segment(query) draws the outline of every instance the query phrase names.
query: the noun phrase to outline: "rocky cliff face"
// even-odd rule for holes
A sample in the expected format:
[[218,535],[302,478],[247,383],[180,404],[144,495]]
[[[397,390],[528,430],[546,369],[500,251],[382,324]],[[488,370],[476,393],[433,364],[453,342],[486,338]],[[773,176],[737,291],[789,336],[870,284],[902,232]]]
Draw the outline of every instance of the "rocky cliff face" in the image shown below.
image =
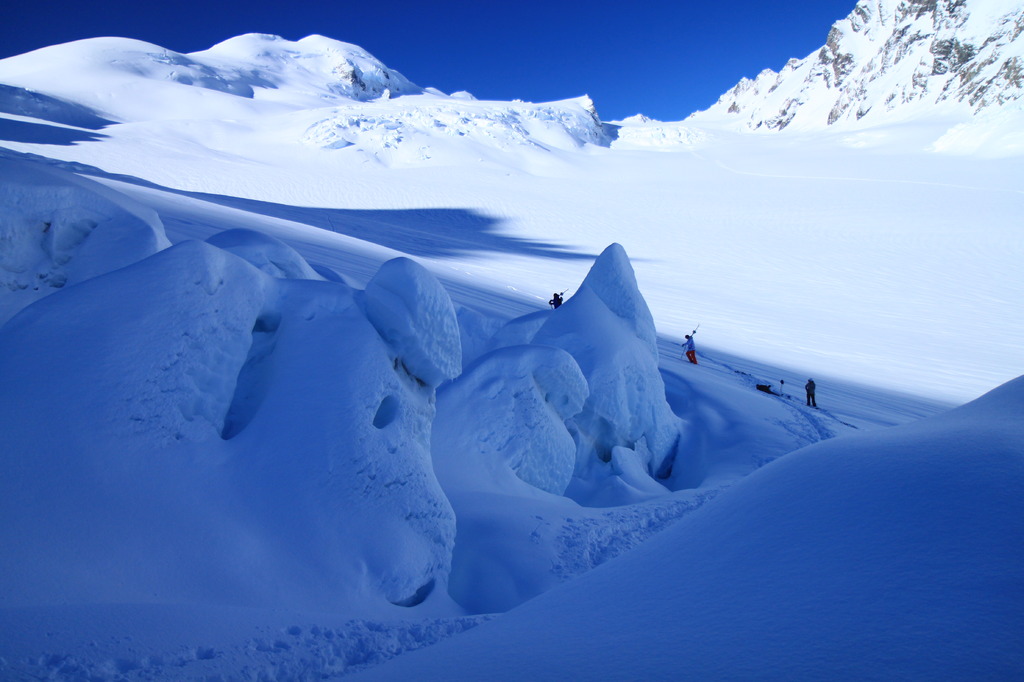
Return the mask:
[[806,59],[793,59],[778,73],[767,69],[754,79],[744,79],[707,111],[695,113],[694,118],[725,118],[750,129],[780,130],[788,127],[810,129],[862,121],[872,123],[936,112],[936,107],[972,115],[995,107],[1022,106],[1024,89],[1024,6],[1017,0],[860,0],[850,15],[832,26],[824,46]]

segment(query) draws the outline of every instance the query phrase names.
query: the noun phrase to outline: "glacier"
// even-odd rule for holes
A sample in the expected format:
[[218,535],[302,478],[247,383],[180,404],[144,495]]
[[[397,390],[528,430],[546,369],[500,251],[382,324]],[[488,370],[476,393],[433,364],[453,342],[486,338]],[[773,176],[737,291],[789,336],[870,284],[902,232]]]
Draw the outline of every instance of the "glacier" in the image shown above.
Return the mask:
[[[1003,0],[939,3],[869,1],[833,28],[824,49],[752,88],[684,121],[603,121],[588,96],[547,103],[493,102],[416,85],[357,46],[316,35],[298,41],[251,33],[189,55],[124,37],[85,40],[0,61],[0,677],[90,680],[417,678],[857,677],[1017,678],[1021,670],[1021,390],[1020,163],[1018,90],[993,75],[1014,56],[1013,5]],[[749,129],[785,95],[801,98],[789,125]],[[681,359],[680,337],[698,325],[699,367]],[[805,407],[800,388],[813,375],[821,408]],[[567,292],[557,311],[544,306],[552,289]]]

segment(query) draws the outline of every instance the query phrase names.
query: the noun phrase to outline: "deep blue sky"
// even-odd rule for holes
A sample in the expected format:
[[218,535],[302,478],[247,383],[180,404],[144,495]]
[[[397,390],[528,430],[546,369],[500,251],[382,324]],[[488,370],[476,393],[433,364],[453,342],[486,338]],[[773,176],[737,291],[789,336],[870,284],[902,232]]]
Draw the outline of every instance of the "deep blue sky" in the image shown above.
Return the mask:
[[604,120],[618,119],[640,112],[662,120],[677,120],[711,105],[743,76],[753,77],[764,68],[780,69],[790,57],[803,58],[824,44],[831,24],[852,12],[857,0],[658,0],[634,2],[595,0],[568,1],[438,0],[407,1],[337,0],[220,1],[166,0],[149,1],[11,0],[0,7],[0,58],[63,42],[96,36],[121,36],[145,40],[179,52],[199,51],[230,37],[250,32],[273,33],[293,40],[316,33],[361,46],[420,86],[434,86],[446,92],[467,90],[482,99],[548,101],[590,94]]

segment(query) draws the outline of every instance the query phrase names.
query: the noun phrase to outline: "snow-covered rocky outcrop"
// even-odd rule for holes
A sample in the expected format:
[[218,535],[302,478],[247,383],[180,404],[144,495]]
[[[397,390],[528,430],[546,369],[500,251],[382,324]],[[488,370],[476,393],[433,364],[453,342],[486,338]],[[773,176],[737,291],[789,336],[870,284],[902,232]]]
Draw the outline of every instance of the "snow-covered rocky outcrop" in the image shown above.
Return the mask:
[[1010,106],[1019,110],[1024,87],[1024,10],[1017,0],[861,0],[849,17],[834,24],[822,49],[804,59],[792,59],[779,73],[767,69],[754,79],[744,79],[708,110],[693,115],[691,122],[726,120],[752,130],[818,129],[837,124],[871,123],[945,111],[963,114],[979,114]]

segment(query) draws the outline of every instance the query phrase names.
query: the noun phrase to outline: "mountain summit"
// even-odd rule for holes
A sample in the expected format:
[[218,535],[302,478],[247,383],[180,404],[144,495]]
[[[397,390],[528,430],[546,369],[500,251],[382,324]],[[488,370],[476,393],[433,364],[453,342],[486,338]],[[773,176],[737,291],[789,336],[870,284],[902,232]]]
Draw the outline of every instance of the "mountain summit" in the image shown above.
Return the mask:
[[1020,103],[1024,85],[1024,6],[1015,0],[861,0],[849,16],[833,25],[823,48],[804,59],[792,59],[779,73],[766,69],[753,80],[745,78],[708,110],[694,115],[693,120],[726,119],[751,130],[816,129],[837,124],[882,122],[883,117],[915,118],[923,113],[969,115]]
[[45,48],[0,61],[0,78],[5,84],[86,106],[112,119],[126,121],[223,116],[227,109],[232,117],[270,113],[422,93],[422,89],[357,46],[317,35],[293,42],[274,35],[248,34],[232,38],[201,52],[183,54],[147,42],[124,38],[93,38]]

